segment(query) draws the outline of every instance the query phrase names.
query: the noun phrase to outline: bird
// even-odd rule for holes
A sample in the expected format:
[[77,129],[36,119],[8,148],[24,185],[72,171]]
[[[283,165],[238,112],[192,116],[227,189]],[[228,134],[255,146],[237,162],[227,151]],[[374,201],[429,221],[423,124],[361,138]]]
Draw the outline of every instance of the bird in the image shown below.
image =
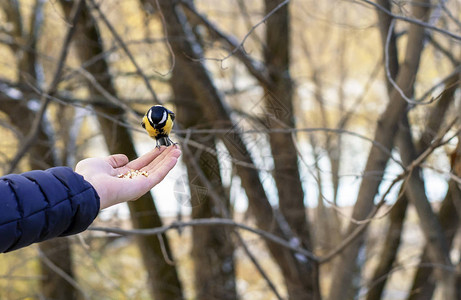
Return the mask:
[[165,146],[176,145],[177,143],[173,142],[169,137],[173,124],[175,118],[175,114],[171,111],[160,105],[155,105],[150,108],[146,113],[142,119],[141,126],[146,130],[150,137],[156,139],[156,148],[159,148],[164,145]]

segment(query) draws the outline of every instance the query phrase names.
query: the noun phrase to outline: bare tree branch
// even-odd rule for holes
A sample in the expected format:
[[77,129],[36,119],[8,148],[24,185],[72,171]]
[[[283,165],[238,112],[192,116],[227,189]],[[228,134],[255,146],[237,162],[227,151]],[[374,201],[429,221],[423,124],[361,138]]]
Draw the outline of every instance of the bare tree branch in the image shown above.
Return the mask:
[[42,262],[54,272],[60,276],[71,285],[78,291],[80,292],[84,299],[88,300],[91,298],[90,297],[87,293],[78,282],[77,282],[63,270],[49,259],[42,251],[39,251],[39,256]]
[[250,259],[253,264],[266,282],[278,300],[282,300],[283,299],[277,289],[275,285],[264,270],[261,265],[251,251],[238,231],[234,231],[242,247],[247,255]]
[[163,27],[163,31],[167,47],[170,54],[171,64],[170,68],[167,73],[163,74],[162,74],[158,72],[157,73],[162,76],[166,76],[166,75],[170,74],[175,66],[175,55],[172,48],[170,43],[168,39],[169,39],[168,32],[167,34],[166,28],[166,24],[165,26],[166,21],[164,16],[161,10],[158,0],[155,0],[156,6],[158,11],[160,15],[160,17]]
[[403,168],[404,167],[400,160],[394,157],[391,152],[378,142],[357,132],[339,128],[332,128],[314,127],[312,128],[278,128],[264,129],[258,130],[256,129],[252,130],[226,129],[194,129],[176,130],[175,133],[200,133],[204,134],[233,133],[247,134],[262,133],[291,133],[306,132],[304,133],[322,131],[330,133],[343,134],[348,135],[362,139],[369,142],[378,148],[392,160]]
[[136,69],[137,72],[143,79],[147,88],[152,95],[153,99],[156,103],[161,104],[160,100],[157,96],[149,80],[144,73],[129,49],[123,40],[109,21],[105,15],[101,10],[98,4],[96,4],[94,0],[89,0],[93,7],[97,12],[99,16],[124,51]]
[[[222,40],[230,47],[234,49],[231,55],[235,55],[247,68],[248,72],[254,76],[264,87],[270,86],[270,79],[267,74],[267,71],[262,64],[252,59],[244,50],[241,43],[240,46],[234,37],[228,35],[222,31],[206,17],[198,12],[192,4],[188,1],[183,1],[182,4],[214,35],[218,38]],[[222,62],[226,59],[226,58],[222,59],[215,59]],[[201,58],[204,59],[211,59],[209,58]]]
[[311,252],[299,247],[294,246],[287,241],[269,232],[245,225],[246,224],[239,223],[231,219],[211,218],[209,219],[200,219],[178,222],[173,222],[169,225],[155,228],[145,229],[133,229],[129,230],[118,228],[99,227],[93,226],[88,229],[92,231],[100,231],[108,233],[112,233],[122,235],[155,235],[162,234],[172,229],[176,229],[191,226],[214,226],[219,225],[235,227],[254,233],[268,240],[293,251],[301,254],[316,262],[320,259]]
[[[231,53],[223,58],[219,59],[211,59],[214,60],[220,61],[222,62],[226,60],[230,57],[232,56],[239,51],[241,51],[245,52],[244,48],[244,44],[248,38],[254,31],[258,27],[262,24],[282,7],[290,2],[290,0],[285,0],[279,4],[265,16],[249,30],[242,40],[231,52]],[[181,2],[189,9],[193,12],[195,11],[186,0]],[[207,58],[205,59],[209,59],[211,58]]]
[[[208,179],[198,164],[191,151],[188,147],[187,143],[184,143],[183,149],[189,161],[195,170],[200,179],[201,182],[204,183],[213,201],[215,206],[221,213],[226,219],[230,219],[230,213],[224,204],[224,200],[215,190],[212,184]],[[244,251],[268,285],[269,287],[277,298],[278,299],[282,299],[275,285],[271,280],[268,275],[264,270],[261,265],[251,252],[249,248],[246,244],[244,239],[238,231],[234,230],[233,232],[242,246]]]
[[[49,95],[53,95],[56,91],[61,78],[61,76],[68,53],[72,37],[75,32],[77,22],[85,0],[79,0],[73,12],[71,19],[71,26],[66,34],[59,58],[56,70],[52,81],[45,94]],[[41,100],[41,105],[36,117],[32,125],[31,130],[17,152],[11,163],[8,173],[12,173],[21,159],[25,155],[29,148],[35,141],[45,113],[50,100],[51,99],[42,95]]]
[[374,7],[388,15],[396,19],[421,26],[428,29],[441,33],[450,37],[457,40],[461,40],[461,36],[451,31],[440,28],[418,19],[412,18],[407,17],[395,14],[390,11],[382,6],[372,1],[368,0],[352,0],[352,2],[354,2],[358,3],[357,1],[365,2],[366,3]]
[[[382,216],[374,217],[381,207],[385,204],[387,195],[389,194],[391,190],[399,181],[404,180],[404,186],[416,167],[417,169],[432,152],[440,146],[444,145],[454,138],[460,130],[455,134],[443,141],[443,139],[457,121],[456,117],[438,136],[434,142],[434,143],[413,161],[408,166],[404,171],[393,180],[379,201],[366,219],[361,220],[357,220],[350,216],[350,222],[360,225],[345,239],[342,242],[339,246],[324,257],[322,257],[319,263],[324,263],[330,260],[335,256],[340,253],[363,232],[371,221],[382,218],[388,214],[391,209],[388,209]],[[395,202],[395,204],[404,193],[406,188],[402,188]]]

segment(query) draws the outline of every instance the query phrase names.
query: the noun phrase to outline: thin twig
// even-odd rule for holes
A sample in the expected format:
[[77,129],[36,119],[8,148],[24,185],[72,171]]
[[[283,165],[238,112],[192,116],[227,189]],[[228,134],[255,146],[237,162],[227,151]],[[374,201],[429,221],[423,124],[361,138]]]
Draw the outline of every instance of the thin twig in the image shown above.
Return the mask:
[[256,268],[268,285],[276,297],[277,299],[281,300],[283,299],[277,289],[275,285],[270,279],[267,274],[264,270],[261,265],[256,258],[251,252],[244,240],[238,231],[233,231],[237,237],[244,251],[250,259]]
[[457,40],[461,40],[461,36],[457,34],[447,30],[437,27],[425,22],[418,19],[411,18],[395,14],[379,4],[369,0],[353,0],[353,2],[361,1],[373,6],[386,14],[391,17],[395,19],[398,19],[406,22],[415,24],[437,32],[441,33],[450,37]]
[[[262,86],[268,87],[271,85],[271,81],[267,75],[267,71],[264,67],[264,65],[252,59],[244,50],[241,43],[240,46],[234,36],[230,36],[225,33],[214,24],[205,16],[198,12],[193,5],[193,4],[188,1],[182,1],[183,6],[189,10],[213,35],[222,40],[230,47],[234,49],[229,56],[235,54],[238,59],[247,67],[248,72],[254,76]],[[222,63],[227,57],[223,59],[201,58],[207,60],[216,60]]]
[[[226,60],[232,56],[239,51],[241,51],[245,52],[243,45],[249,37],[256,29],[258,27],[262,24],[266,22],[268,18],[269,18],[275,13],[282,7],[286,5],[291,1],[289,0],[285,0],[279,4],[265,16],[248,31],[240,43],[236,45],[234,49],[228,55],[223,58],[205,58],[208,60],[214,60],[222,62]],[[203,17],[194,10],[187,1],[182,1],[183,4],[195,14],[200,17],[200,18],[203,22]]]
[[105,283],[109,285],[111,289],[116,290],[124,297],[122,298],[127,298],[127,296],[122,289],[118,283],[113,280],[110,276],[107,276],[99,266],[98,263],[91,253],[90,250],[90,246],[86,244],[86,243],[82,234],[78,234],[77,236],[84,251],[90,261],[93,268],[99,275]]
[[248,38],[253,32],[258,27],[262,24],[266,22],[268,18],[269,18],[281,8],[286,5],[291,1],[289,0],[285,0],[279,4],[273,9],[257,23],[252,27],[244,37],[238,46],[238,47],[233,50],[230,55],[229,55],[221,60],[223,60],[227,59],[240,49],[240,48],[244,50],[243,46],[245,42]]
[[393,268],[383,275],[372,282],[368,283],[360,289],[365,288],[365,291],[360,293],[358,296],[358,299],[364,299],[367,294],[378,284],[383,281],[392,274],[401,270],[406,270],[410,268],[425,268],[438,269],[445,270],[451,272],[456,272],[456,268],[444,264],[436,263],[423,263],[418,261],[412,264],[402,265],[398,265]]
[[172,73],[173,70],[175,66],[175,54],[173,50],[169,41],[169,38],[168,33],[166,27],[166,21],[162,11],[159,4],[158,0],[155,0],[156,5],[158,13],[159,13],[162,24],[164,34],[165,38],[165,43],[167,47],[170,54],[171,61],[171,65],[167,73],[163,74],[159,72],[155,71],[158,74],[162,76],[166,76]]
[[56,4],[58,0],[51,0],[49,2],[53,11],[58,17],[61,21],[63,21],[65,25],[69,27],[74,26],[66,20],[65,15],[63,15],[61,11],[57,8],[56,9]]
[[428,101],[430,102],[424,102],[426,103],[416,101],[413,99],[411,99],[405,95],[405,93],[395,81],[392,77],[391,72],[389,66],[390,65],[389,58],[389,47],[391,39],[395,24],[396,19],[392,19],[388,31],[386,38],[385,47],[384,46],[385,54],[385,71],[387,79],[395,89],[406,102],[413,105],[429,104],[433,102],[433,100]]
[[143,79],[147,88],[151,94],[155,103],[162,104],[160,100],[157,96],[148,79],[136,61],[134,57],[123,40],[109,21],[105,15],[101,10],[98,4],[96,4],[94,0],[89,0],[93,7],[97,12],[99,16],[103,22],[109,30],[117,42],[122,48],[136,69],[137,72]]
[[[181,130],[173,130],[173,133],[180,134],[185,134],[190,137],[193,134],[229,134],[233,133],[246,134],[254,134],[258,133],[262,134],[275,133],[317,132],[322,131],[339,134],[344,134],[356,137],[368,141],[374,145],[389,156],[391,160],[403,167],[402,163],[396,158],[391,155],[393,154],[380,144],[372,139],[358,133],[344,129],[315,127],[317,128],[284,128],[241,130],[232,128],[226,129],[196,129],[192,128]],[[87,101],[77,101],[62,99],[58,97],[50,95],[46,95],[45,92],[41,91],[36,87],[30,86],[33,91],[41,96],[46,97],[58,103],[66,104],[70,104],[76,107],[83,108],[107,119],[131,130],[139,132],[144,132],[144,130],[138,126],[134,127],[131,124],[123,122],[109,115],[92,109],[83,104]],[[220,152],[206,146],[189,138],[183,138],[179,136],[177,138],[181,140],[185,143],[196,148],[201,149],[216,156],[220,156]],[[250,163],[236,159],[226,154],[226,157],[235,164],[265,172],[271,172],[274,170],[260,168]],[[107,92],[102,95],[117,107],[123,107],[120,101]],[[83,69],[78,71],[93,83],[96,88],[101,88],[99,84],[95,81],[93,76]],[[91,101],[86,104],[98,106],[100,103]],[[101,92],[106,91],[102,88]]]
[[371,222],[374,218],[375,214],[378,212],[380,207],[386,203],[386,198],[389,193],[394,185],[398,182],[403,179],[403,176],[397,176],[394,180],[383,195],[378,203],[374,208],[368,215],[366,219],[361,222],[358,220],[354,220],[356,221],[352,222],[357,224],[360,222],[359,226],[354,229],[352,233],[347,236],[337,247],[320,259],[319,264],[325,263],[329,261],[346,249],[357,237],[361,235]]
[[170,230],[190,226],[214,226],[218,225],[236,227],[256,234],[270,241],[303,255],[316,262],[318,262],[319,258],[311,252],[303,248],[291,245],[289,242],[269,232],[245,225],[246,224],[239,223],[231,219],[214,218],[205,219],[200,219],[178,222],[173,222],[169,225],[155,228],[141,229],[134,229],[128,230],[119,228],[99,227],[90,227],[89,230],[98,231],[123,235],[141,235],[145,236],[150,235],[156,235],[164,233]]
[[[230,215],[229,211],[225,205],[225,200],[217,193],[215,191],[211,183],[206,176],[203,171],[198,164],[189,148],[187,144],[183,144],[183,149],[193,167],[201,181],[206,187],[213,201],[214,205],[226,219],[230,219]],[[257,260],[250,251],[243,238],[238,231],[234,230],[233,232],[236,236],[242,246],[243,250],[255,266],[258,271],[278,299],[282,299],[279,293],[274,284],[264,270]],[[186,137],[187,140],[190,137]]]
[[444,91],[441,92],[437,97],[433,97],[430,102],[433,102],[438,99],[442,97],[445,91],[459,85],[461,80],[459,79],[454,82],[450,85],[447,85],[448,82],[453,81],[454,78],[459,78],[459,74],[461,73],[461,65],[458,65],[454,70],[454,71],[449,74],[444,78],[427,90],[417,101],[418,103],[422,102],[425,98],[429,97],[432,92],[438,88],[442,86],[445,86]]
[[[110,54],[118,51],[122,47],[118,45],[112,45],[112,47],[97,54],[92,57],[81,64],[80,67],[84,69],[96,63],[100,60],[106,59]],[[141,45],[146,44],[148,45],[156,43],[165,42],[167,38],[145,38],[143,39],[136,39],[132,40],[124,41],[124,44],[128,46],[131,45]],[[78,72],[69,68],[71,71],[63,77],[64,80],[68,80],[77,74]],[[152,76],[146,76],[150,80],[154,79],[158,80],[162,80],[166,81],[167,79],[156,78]],[[117,74],[116,72],[112,72],[112,74]],[[139,75],[136,71],[134,74]]]
[[352,136],[368,141],[379,149],[384,153],[388,155],[388,157],[403,168],[404,167],[401,161],[393,156],[391,152],[385,147],[371,138],[365,136],[356,132],[351,131],[344,129],[338,128],[334,128],[315,127],[311,128],[282,128],[260,129],[262,130],[254,129],[250,130],[228,129],[194,129],[176,130],[175,133],[183,134],[190,130],[195,134],[218,134],[235,133],[244,134],[267,133],[281,133],[304,132],[312,132],[323,131],[331,133],[343,134]]
[[175,263],[170,257],[166,248],[165,242],[163,236],[164,235],[158,234],[157,237],[159,241],[161,251],[166,263],[173,266],[175,265]]
[[355,114],[357,109],[360,105],[366,98],[367,93],[371,88],[374,82],[377,78],[381,67],[382,61],[382,57],[375,65],[362,90],[362,93],[356,97],[352,105],[350,105],[350,108],[345,110],[344,114],[342,115],[340,119],[337,123],[337,128],[344,128],[354,113]]
[[[70,46],[71,39],[75,32],[78,19],[84,3],[84,0],[80,0],[74,10],[71,19],[72,26],[69,29],[65,37],[61,50],[56,70],[52,81],[45,94],[48,95],[53,95],[56,91],[59,83]],[[42,96],[41,99],[41,105],[36,117],[33,122],[29,133],[16,154],[11,163],[8,173],[12,173],[21,159],[26,153],[30,147],[35,141],[38,135],[48,105],[50,101],[50,97]]]
[[450,20],[451,19],[461,30],[461,24],[460,20],[457,19],[446,6],[445,3],[447,1],[443,0],[439,0],[441,1],[438,1],[440,6],[445,13],[446,13]]
[[437,173],[447,176],[452,180],[456,182],[457,184],[461,186],[461,177],[460,177],[452,171],[446,171],[431,165],[424,163],[420,165],[424,168],[430,169]]
[[407,170],[411,170],[418,166],[422,164],[427,157],[437,148],[441,146],[446,144],[456,137],[457,135],[461,130],[461,129],[458,129],[455,134],[454,134],[450,137],[444,141],[442,140],[445,136],[458,121],[458,117],[455,117],[447,126],[447,127],[438,134],[434,139],[434,140],[430,146],[421,154],[408,166],[407,165]]
[[78,291],[81,293],[84,298],[84,299],[89,300],[90,298],[86,291],[82,288],[78,282],[76,281],[68,274],[58,266],[51,261],[40,249],[39,251],[39,256],[40,258],[50,269],[61,277],[71,285]]
[[403,188],[401,190],[396,202],[402,197],[405,191],[405,187],[407,180],[411,175],[415,168],[419,167],[430,154],[439,147],[447,143],[456,136],[460,130],[457,131],[456,134],[450,137],[446,140],[442,141],[445,136],[457,121],[457,117],[453,119],[445,129],[441,131],[430,147],[414,160],[400,175],[395,178],[374,208],[364,220],[356,220],[351,217],[352,223],[359,224],[349,236],[340,243],[335,249],[320,259],[319,264],[327,262],[343,251],[365,230],[370,222],[383,217],[389,213],[390,209],[383,215],[377,218],[375,216],[378,211],[379,211],[380,207],[386,203],[386,198],[395,184],[404,178]]
[[[236,0],[237,3],[239,7],[240,13],[242,14],[243,18],[245,21],[247,28],[251,28],[252,26],[252,22],[251,17],[248,11],[248,9],[245,2],[247,2],[244,0]],[[257,33],[255,33],[252,37],[255,41],[261,45],[263,44],[263,42],[261,38],[259,37]]]

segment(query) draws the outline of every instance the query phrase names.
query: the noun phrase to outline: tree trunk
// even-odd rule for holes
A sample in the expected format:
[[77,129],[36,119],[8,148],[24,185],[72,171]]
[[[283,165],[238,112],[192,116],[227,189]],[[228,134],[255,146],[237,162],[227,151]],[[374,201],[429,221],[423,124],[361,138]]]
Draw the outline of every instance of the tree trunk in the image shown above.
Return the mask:
[[[216,226],[218,227],[197,226],[192,228],[192,259],[194,263],[194,273],[195,299],[212,300],[237,300],[237,296],[235,275],[234,248],[230,233],[230,228]],[[189,202],[183,204],[192,206],[192,219],[209,218],[214,217],[229,218],[229,200],[222,184],[218,158],[208,152],[194,148],[190,148],[191,157],[185,156],[184,162],[187,168],[190,193]],[[183,128],[198,128],[205,125],[206,121],[202,116],[204,115],[202,109],[193,97],[194,93],[190,86],[191,78],[185,77],[180,68],[173,68],[172,76],[170,81],[176,101],[176,121]],[[209,148],[216,150],[215,135],[191,135],[189,138]],[[196,169],[197,165],[212,188],[221,198],[219,204],[211,197],[206,184],[201,179]]]
[[[175,68],[179,68],[188,79],[194,80],[192,85],[193,95],[202,108],[204,113],[203,118],[212,122],[218,128],[225,128],[234,125],[221,97],[212,82],[203,64],[198,61],[191,60],[191,58],[202,58],[202,51],[198,43],[193,41],[193,35],[189,33],[190,28],[181,9],[169,0],[161,0],[159,3],[166,22],[165,23],[168,36],[176,38],[168,40],[175,55]],[[238,131],[239,126],[233,126],[229,133],[222,135],[222,139],[233,159],[238,162],[236,169],[249,200],[249,210],[254,215],[259,228],[272,232],[283,237],[280,227],[275,221],[272,209],[259,178],[258,171],[253,168],[247,168],[247,164],[253,165],[253,162],[245,145]],[[311,282],[315,282],[318,277],[316,264],[306,258],[298,259],[292,252],[278,246],[271,242],[266,242],[269,250],[283,273],[290,299],[318,299],[320,295],[318,289],[313,290]],[[150,2],[155,8],[155,0]]]
[[[41,274],[44,279],[40,281],[41,287],[41,293],[48,299],[66,300],[69,299],[78,299],[78,291],[64,278],[49,266],[50,262],[65,273],[71,278],[74,278],[74,272],[71,258],[72,254],[69,239],[64,237],[50,240],[40,243],[39,247],[41,254],[45,256],[46,262],[42,258],[40,261],[40,270]],[[52,137],[48,134],[43,123],[40,127],[36,141],[29,150],[29,163],[31,169],[43,169],[52,167],[57,165],[55,158],[52,154],[54,145]],[[35,117],[35,112],[28,109],[25,101],[19,102],[16,100],[0,99],[0,110],[4,112],[9,117],[11,124],[15,127],[25,136],[30,132],[32,123]],[[48,121],[45,118],[44,122]]]
[[408,200],[405,194],[396,202],[389,215],[390,222],[385,239],[384,238],[383,249],[379,256],[379,263],[375,270],[370,283],[371,287],[367,295],[367,300],[377,300],[381,299],[382,294],[394,262],[397,255],[397,251],[400,244],[404,221],[408,205]]
[[[421,174],[420,168],[415,168],[407,180],[407,193],[408,197],[414,206],[419,217],[421,228],[425,236],[428,249],[428,253],[433,263],[448,267],[452,266],[449,254],[449,245],[444,234],[444,232],[436,216],[433,211],[425,192],[424,183]],[[404,128],[400,129],[403,133],[408,133],[403,136],[400,142],[402,160],[406,166],[418,157],[412,141],[412,137],[409,130],[409,124],[404,121]],[[454,299],[454,275],[453,271],[442,268],[436,271],[439,282],[443,288],[444,299]],[[406,117],[404,120],[407,121]]]
[[[382,179],[389,157],[387,153],[374,144],[370,151],[364,172],[364,176],[361,183],[356,203],[353,210],[352,217],[357,220],[363,220],[370,212],[373,206],[373,201]],[[423,47],[424,28],[415,24],[411,24],[409,29],[407,46],[404,61],[397,76],[396,82],[406,95],[412,95],[414,81],[416,76]],[[330,293],[330,300],[343,299],[349,299],[355,297],[350,293],[352,285],[352,278],[351,273],[354,268],[356,258],[364,240],[364,235],[363,233],[343,251],[340,257],[332,283]],[[407,103],[395,88],[391,94],[389,103],[377,123],[375,134],[374,141],[389,151],[393,149],[394,138],[398,128],[398,124],[404,115],[407,107]],[[428,18],[429,14],[429,1],[425,0],[416,2],[413,7],[413,12],[416,17],[423,20]],[[358,226],[352,222],[348,225],[347,236]],[[380,174],[376,176],[366,176],[366,174]]]
[[[447,193],[438,213],[438,217],[448,244],[448,247],[451,248],[452,243],[458,229],[459,223],[459,206],[455,205],[461,201],[461,192],[458,183],[450,179]],[[428,245],[426,244],[422,255],[421,256],[421,261],[414,278],[409,298],[409,300],[419,300],[432,299],[433,294],[435,287],[434,269],[427,265],[430,261],[428,253]],[[458,145],[452,157],[452,172],[457,176],[461,176],[461,142],[458,141]]]
[[[266,45],[264,49],[265,63],[268,70],[271,85],[265,89],[265,113],[263,117],[266,121],[265,125],[268,129],[291,128],[295,127],[293,107],[293,86],[290,74],[290,38],[289,5],[287,4],[276,11],[266,22]],[[283,133],[270,133],[269,138],[274,165],[274,170],[273,174],[278,191],[280,209],[292,231],[301,242],[304,248],[311,250],[312,246],[304,201],[304,193],[301,184],[298,163],[297,151],[291,134]],[[281,2],[277,0],[265,0],[265,14],[268,14]]]
[[[407,196],[403,195],[394,206],[389,216],[390,223],[385,240],[383,249],[380,255],[380,262],[375,271],[371,281],[372,286],[367,296],[367,300],[381,299],[382,292],[389,276],[385,276],[391,271],[400,243],[402,229],[407,207]],[[428,147],[437,133],[445,117],[448,108],[453,99],[453,95],[456,88],[453,81],[457,80],[458,75],[447,80],[447,89],[439,100],[430,112],[425,129],[421,136],[420,140],[416,144],[417,151],[419,156]],[[414,286],[422,287],[423,282],[421,281],[423,277],[417,274],[415,278]],[[440,218],[443,208],[446,204],[442,204],[442,207],[439,213],[439,220],[442,220],[441,224],[445,231],[444,218]],[[427,252],[424,258],[420,259],[422,264],[428,263]],[[429,268],[419,267],[417,273],[422,272]],[[450,182],[448,194],[454,188]],[[416,294],[416,290],[412,289],[411,297]],[[400,140],[408,138],[401,135],[398,136]],[[399,151],[406,151],[404,148]],[[447,193],[447,198],[443,203],[449,198]]]
[[[393,18],[381,10],[377,10],[378,19],[379,23],[380,35],[383,47],[383,57],[385,53],[385,47],[387,46],[388,58],[388,67],[390,76],[394,80],[396,79],[399,71],[399,61],[397,43],[397,37],[395,33],[395,28],[392,29],[392,32],[389,32]],[[390,0],[377,0],[377,3],[389,11],[392,11],[391,2]],[[391,94],[393,87],[390,81],[386,79],[388,91]],[[386,40],[389,33],[390,35],[389,43],[386,46]]]
[[[26,80],[32,80],[33,84],[41,86],[43,78],[39,72],[40,68],[36,48],[42,23],[43,3],[37,1],[33,7],[28,30],[25,29],[25,22],[22,18],[19,3],[17,7],[13,7],[13,1],[6,1],[2,4],[8,20],[14,27],[12,33],[19,45],[27,46],[27,50],[20,49],[21,47],[12,46],[12,50],[17,53],[18,79],[19,84],[27,84]],[[78,299],[78,291],[64,278],[48,265],[52,264],[73,279],[74,275],[71,246],[68,238],[57,238],[39,244],[40,253],[45,257],[40,260],[40,269],[41,275],[44,279],[40,282],[42,295],[48,299]],[[54,149],[54,137],[47,126],[51,125],[45,115],[37,133],[37,138],[28,151],[29,155],[28,160],[31,169],[45,169],[59,165]],[[23,136],[27,136],[32,129],[33,120],[36,116],[36,112],[30,110],[26,103],[27,99],[22,102],[10,99],[1,99],[0,110],[6,113],[13,125],[21,132]]]
[[[234,300],[238,298],[236,288],[234,254],[234,245],[231,238],[231,232],[230,228],[222,227],[204,227],[199,226],[193,228],[192,235],[193,239],[192,252],[192,256],[194,263],[195,285],[196,299],[211,300]],[[194,168],[186,163],[189,177],[189,184],[191,191],[191,203],[201,203],[192,207],[192,218],[195,219],[217,217],[229,217],[224,214],[219,207],[215,205],[209,194],[203,199],[200,190],[205,186],[198,177],[197,173]],[[204,152],[200,155],[196,155],[201,151],[192,151],[197,157],[200,168],[208,179],[216,192],[220,195],[224,195],[222,184],[219,187],[218,176],[219,171],[217,158],[208,152]],[[227,209],[229,203],[221,203]],[[203,145],[212,146],[209,142]]]
[[[459,219],[456,208],[453,201],[461,201],[461,193],[456,182],[452,180],[449,183],[449,187],[445,198],[443,201],[438,214],[438,218],[443,229],[449,246],[450,246],[458,229]],[[428,254],[427,244],[424,248],[420,264],[415,275],[408,300],[415,300],[432,299],[433,294],[436,282],[433,273],[434,268],[430,266],[431,261]]]
[[[397,204],[393,208],[390,214],[390,223],[381,255],[381,260],[375,271],[371,281],[372,286],[367,296],[367,300],[380,299],[390,271],[394,262],[400,242],[402,229],[407,207],[407,195],[405,194],[399,199]],[[417,156],[427,149],[439,130],[445,117],[446,112],[453,99],[453,95],[457,85],[458,75],[456,74],[446,80],[445,85],[446,89],[429,114],[424,131],[416,145]],[[395,79],[399,67],[398,62],[395,33],[391,32],[388,48],[389,58],[389,70],[391,78]],[[386,38],[390,29],[391,18],[380,10],[378,13],[382,42],[384,46],[386,43]],[[377,3],[389,10],[391,9],[389,0],[379,0]],[[408,137],[401,133],[398,138],[403,144]],[[392,90],[392,84],[387,80],[389,94]],[[407,151],[404,146],[399,151]],[[399,194],[404,192],[402,188]]]
[[[146,269],[149,276],[149,287],[153,298],[161,300],[183,299],[181,284],[175,266],[167,263],[164,259],[160,242],[157,236],[137,236],[138,242]],[[122,123],[124,122],[124,111],[108,103],[104,105],[96,106],[95,109],[98,113],[98,120],[110,153],[123,153],[131,160],[137,157],[130,131],[118,123],[104,117],[108,115]],[[85,61],[100,55],[104,52],[101,38],[98,27],[87,6],[85,5],[81,22],[79,22],[75,38],[75,46],[80,60]],[[152,228],[162,226],[162,222],[150,193],[149,192],[136,201],[128,203],[134,228]],[[86,68],[91,74],[97,78],[100,85],[112,95],[116,94],[109,71],[106,59],[100,59]],[[167,237],[164,233],[162,237],[167,254],[172,257]],[[101,97],[102,95],[93,85],[88,84],[91,95]],[[66,1],[60,1],[66,14],[70,13],[70,4]]]

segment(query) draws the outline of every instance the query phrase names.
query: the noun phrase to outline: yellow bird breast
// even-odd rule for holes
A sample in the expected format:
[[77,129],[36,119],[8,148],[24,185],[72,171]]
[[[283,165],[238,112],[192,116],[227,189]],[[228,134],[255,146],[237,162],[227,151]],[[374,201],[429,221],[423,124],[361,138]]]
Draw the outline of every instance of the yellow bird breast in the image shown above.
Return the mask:
[[149,135],[151,137],[156,139],[163,136],[168,136],[170,133],[173,125],[173,121],[171,119],[170,115],[168,115],[168,118],[164,127],[157,129],[152,126],[148,120],[147,116],[143,116],[143,121],[145,128]]
[[169,114],[165,125],[163,128],[162,128],[164,132],[168,135],[169,135],[171,131],[173,126],[173,122],[170,115]]

